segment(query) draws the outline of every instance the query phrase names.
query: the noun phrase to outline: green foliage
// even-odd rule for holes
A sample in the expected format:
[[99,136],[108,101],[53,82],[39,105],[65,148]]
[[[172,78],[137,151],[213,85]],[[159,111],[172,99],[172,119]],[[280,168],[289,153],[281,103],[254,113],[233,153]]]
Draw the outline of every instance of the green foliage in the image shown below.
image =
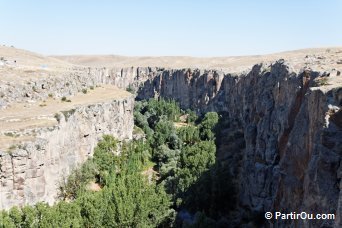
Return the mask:
[[159,120],[165,116],[167,120],[171,121],[175,121],[178,120],[179,116],[180,116],[181,112],[179,105],[174,101],[169,101],[162,99],[158,100],[154,99],[151,99],[148,101],[137,102],[135,110],[136,112],[140,112],[143,115],[148,119],[151,117],[153,118],[149,121],[150,127],[154,126]]
[[[39,203],[34,206],[27,206],[21,209],[14,207],[8,212],[0,212],[0,217],[2,222],[1,227],[157,227],[164,224],[171,224],[175,217],[174,211],[170,207],[171,203],[170,198],[163,187],[153,182],[149,182],[146,177],[141,174],[144,166],[150,160],[149,145],[141,141],[125,144],[122,146],[123,150],[121,155],[113,155],[117,148],[117,140],[110,136],[104,136],[102,141],[96,146],[94,157],[72,172],[68,179],[69,191],[76,194],[69,198],[68,202],[62,201],[52,206],[43,203]],[[83,187],[91,180],[94,180],[97,175],[97,171],[105,172],[108,174],[100,192],[92,192]]]
[[205,114],[205,115],[199,126],[200,130],[200,135],[201,139],[206,140],[214,140],[215,138],[214,129],[219,119],[218,114],[215,112],[209,112]]
[[98,181],[101,185],[105,184],[110,173],[115,171],[115,163],[117,159],[118,161],[118,156],[115,156],[114,152],[115,153],[117,149],[117,140],[113,137],[108,135],[104,135],[102,141],[100,141],[94,151],[94,156],[93,160],[97,167],[99,173],[97,182]]
[[[0,212],[1,227],[171,227],[175,226],[192,227],[214,227],[220,225],[218,221],[223,214],[227,214],[232,206],[234,192],[232,188],[228,168],[216,162],[216,146],[214,142],[219,118],[218,114],[213,112],[206,113],[202,119],[198,119],[196,113],[190,110],[183,112],[175,101],[152,100],[137,102],[134,111],[134,116],[136,128],[145,133],[145,139],[121,144],[111,136],[105,135],[95,148],[93,158],[88,159],[82,166],[76,168],[61,182],[59,190],[60,202],[52,206],[40,202],[34,206],[26,206],[21,209],[14,207],[8,212]],[[185,210],[190,212],[194,218],[192,222],[181,221],[175,225],[176,210]],[[184,113],[188,116],[185,121],[189,124],[175,129],[174,122],[179,120]],[[96,191],[89,188],[91,182],[96,184],[100,187]],[[159,178],[149,178],[151,172]],[[63,113],[67,119],[70,113]],[[119,147],[121,155],[117,154]]]
[[212,141],[202,141],[191,146],[187,146],[183,147],[181,157],[180,164],[181,168],[185,169],[189,169],[194,175],[200,175],[202,172],[207,170],[210,166],[214,164],[215,160],[216,148],[215,143]]
[[0,212],[0,228],[15,228],[16,226],[16,224],[12,219],[7,212],[3,211],[4,212]]
[[82,93],[85,94],[87,94],[88,90],[87,92],[87,89],[82,89]]
[[198,118],[199,117],[195,114],[197,113],[189,109],[186,110],[187,118],[187,123],[195,123],[195,122]]
[[71,102],[71,100],[66,98],[64,95],[61,99],[62,102]]
[[98,167],[94,163],[94,161],[90,159],[90,160],[86,161],[81,167],[73,169],[67,178],[61,181],[59,187],[59,198],[63,199],[64,200],[68,199],[69,200],[73,200],[77,198],[77,196],[86,190],[86,186],[90,181],[94,180],[96,175],[98,171]]
[[153,141],[152,146],[155,148],[162,145],[166,143],[170,143],[170,140],[171,134],[175,132],[175,129],[172,122],[168,121],[160,120],[156,125],[154,130],[155,132],[153,136]]
[[37,212],[36,208],[30,206],[26,206],[22,208],[22,227],[28,227],[26,228],[34,227],[38,225]]
[[15,224],[21,226],[22,222],[22,214],[21,210],[17,207],[12,207],[14,208],[11,208],[9,212],[9,216]]
[[131,84],[129,84],[129,85],[126,89],[126,91],[131,93],[134,94],[135,92],[135,91]]
[[147,137],[151,137],[153,135],[153,131],[149,126],[147,119],[148,118],[139,112],[135,111],[134,112],[134,117],[135,125],[139,127],[144,131],[147,136]]
[[184,143],[188,145],[192,145],[195,143],[200,141],[201,140],[199,134],[200,136],[199,128],[195,126],[190,126],[192,125],[184,127],[178,129],[177,131],[178,131],[177,133],[179,137]]

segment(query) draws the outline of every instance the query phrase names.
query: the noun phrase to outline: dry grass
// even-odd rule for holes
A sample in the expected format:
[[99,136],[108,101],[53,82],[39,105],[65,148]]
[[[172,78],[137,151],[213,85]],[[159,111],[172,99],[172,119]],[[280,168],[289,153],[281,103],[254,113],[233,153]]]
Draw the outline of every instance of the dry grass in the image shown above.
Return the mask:
[[72,102],[63,102],[58,99],[47,99],[43,107],[40,102],[28,104],[26,103],[15,103],[6,109],[0,110],[0,135],[3,135],[0,139],[0,148],[4,148],[3,146],[7,147],[7,145],[13,144],[13,141],[29,140],[28,138],[4,136],[5,132],[19,132],[28,129],[32,129],[44,127],[49,127],[57,125],[58,122],[54,114],[74,109],[80,106],[89,105],[118,99],[131,97],[131,94],[114,86],[108,85],[104,85],[88,92],[87,94],[79,93],[76,96],[72,97]]
[[306,60],[306,55],[327,56],[327,60],[332,59],[336,66],[336,56],[342,57],[342,47],[329,48],[329,53],[326,48],[317,48],[297,50],[266,55],[238,56],[228,57],[205,57],[173,56],[165,56],[153,57],[145,56],[141,57],[133,56],[103,55],[85,55],[63,56],[54,56],[54,57],[64,61],[79,65],[95,67],[119,67],[117,68],[126,67],[155,67],[178,68],[190,68],[223,69],[230,72],[239,72],[245,70],[255,64],[262,62],[272,62],[280,59],[284,59],[289,62],[295,67],[303,67]]

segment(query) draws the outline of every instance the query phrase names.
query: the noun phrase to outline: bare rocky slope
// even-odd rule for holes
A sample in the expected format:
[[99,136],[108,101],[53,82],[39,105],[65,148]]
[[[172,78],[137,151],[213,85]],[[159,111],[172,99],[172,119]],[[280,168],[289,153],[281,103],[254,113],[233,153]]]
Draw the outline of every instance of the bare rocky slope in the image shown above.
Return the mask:
[[[14,83],[9,77],[2,79],[0,90],[0,104],[5,111],[14,102],[44,101],[52,91],[55,97],[72,96],[81,90],[103,84],[111,84],[124,89],[129,87],[136,91],[138,99],[157,97],[173,98],[180,103],[183,108],[191,108],[200,113],[208,111],[220,112],[242,131],[246,149],[242,151],[219,149],[218,159],[225,159],[232,167],[231,171],[239,193],[237,207],[240,215],[248,211],[263,213],[267,211],[322,213],[336,213],[336,220],[303,220],[269,221],[284,228],[290,226],[307,227],[318,226],[341,227],[342,203],[341,194],[342,117],[341,107],[342,103],[342,48],[324,49],[304,50],[263,57],[245,59],[243,64],[239,61],[232,61],[222,69],[204,69],[190,68],[182,69],[147,67],[134,67],[120,68],[120,66],[92,67],[73,65],[67,71],[45,70],[43,76],[27,80],[21,76],[20,83]],[[3,176],[11,168],[1,168],[1,184],[5,183]],[[131,118],[131,111],[118,112],[124,118]],[[8,155],[1,155],[0,160],[10,166]],[[37,193],[40,191],[34,189],[35,184],[27,184],[27,189]],[[94,123],[99,121],[104,123],[104,119],[93,119]],[[133,101],[128,99],[128,105],[130,108]],[[109,131],[114,126],[107,126]],[[80,128],[71,130],[79,132]],[[5,196],[2,190],[1,197]],[[36,89],[32,90],[32,84]]]

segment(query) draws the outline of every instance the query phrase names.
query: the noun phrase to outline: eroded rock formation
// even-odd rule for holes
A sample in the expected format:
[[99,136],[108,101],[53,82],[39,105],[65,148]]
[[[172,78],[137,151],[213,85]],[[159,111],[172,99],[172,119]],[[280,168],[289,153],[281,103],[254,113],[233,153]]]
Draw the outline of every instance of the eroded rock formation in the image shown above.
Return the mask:
[[57,196],[58,186],[63,177],[67,176],[73,168],[85,161],[88,157],[92,155],[94,147],[104,134],[110,134],[121,140],[132,139],[133,121],[133,111],[134,97],[119,99],[82,106],[69,110],[58,113],[58,123],[54,126],[46,128],[37,128],[35,139],[21,143],[15,147],[0,152],[0,182],[1,186],[0,191],[0,209],[7,209],[15,205],[33,204],[42,201],[50,203],[55,202]]
[[[284,61],[279,61],[271,65],[255,65],[249,73],[240,75],[225,74],[218,71],[180,70],[173,70],[165,71],[151,80],[146,81],[138,94],[138,98],[143,99],[154,97],[172,98],[179,102],[183,108],[193,108],[199,112],[210,111],[224,112],[232,121],[239,122],[243,128],[246,147],[240,161],[231,164],[242,164],[232,176],[237,177],[239,193],[239,207],[255,212],[278,211],[285,213],[304,211],[310,213],[333,213],[337,216],[336,220],[326,220],[308,221],[302,220],[272,221],[283,226],[295,225],[299,226],[322,225],[333,225],[337,227],[341,225],[341,207],[342,203],[341,192],[341,173],[342,138],[341,117],[342,88],[337,86],[325,86],[319,87],[326,74],[313,71],[308,69],[297,72],[293,71]],[[226,153],[235,153],[235,151],[226,151]]]
[[[9,80],[0,85],[0,107],[5,108],[13,102],[27,102],[47,99],[52,92],[54,97],[71,96],[82,90],[102,84],[112,84],[125,89],[130,87],[137,91],[137,99],[144,99],[154,97],[173,98],[184,108],[192,108],[198,112],[215,111],[224,113],[244,135],[245,149],[236,157],[236,151],[219,149],[218,159],[226,159],[239,192],[237,209],[241,217],[236,219],[238,225],[244,213],[254,212],[262,214],[267,211],[322,213],[336,213],[336,220],[281,220],[269,222],[282,227],[341,226],[342,202],[341,194],[342,116],[342,96],[340,68],[336,55],[340,56],[342,52],[333,53],[329,51],[319,56],[301,56],[290,62],[281,60],[272,64],[259,64],[244,72],[236,73],[228,73],[218,70],[143,68],[76,68],[67,73],[47,75],[38,79],[15,83]],[[64,118],[57,127],[40,135],[37,140],[10,154],[6,152],[1,153],[1,208],[44,200],[53,203],[58,178],[87,157],[102,133],[110,133],[122,138],[130,136],[133,125],[132,116],[133,99],[123,101],[80,107],[65,122]],[[329,58],[322,55],[331,55]]]

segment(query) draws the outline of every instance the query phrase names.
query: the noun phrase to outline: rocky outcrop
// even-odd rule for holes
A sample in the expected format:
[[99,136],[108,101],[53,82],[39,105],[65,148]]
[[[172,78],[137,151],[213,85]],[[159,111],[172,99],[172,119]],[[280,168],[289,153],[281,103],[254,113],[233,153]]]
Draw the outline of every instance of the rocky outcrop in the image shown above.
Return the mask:
[[7,209],[15,205],[19,206],[27,204],[33,204],[42,201],[52,204],[56,200],[58,185],[62,178],[68,175],[72,169],[83,162],[90,156],[92,156],[93,150],[101,136],[105,134],[110,134],[121,140],[132,139],[133,121],[133,113],[134,97],[131,98],[119,99],[87,105],[77,107],[71,110],[65,111],[58,113],[58,124],[52,127],[36,129],[35,132],[37,134],[34,140],[26,143],[19,144],[16,148],[12,148],[8,151],[0,151],[0,209]]
[[148,67],[144,68],[135,67],[127,68],[113,68],[109,69],[105,68],[82,68],[78,67],[65,72],[49,72],[47,71],[42,75],[34,71],[23,73],[23,80],[20,81],[11,79],[0,81],[0,109],[5,107],[14,102],[27,102],[40,101],[52,97],[59,98],[72,96],[81,91],[87,89],[94,88],[102,84],[111,84],[123,89],[129,88],[135,90],[145,81],[155,76],[161,69]]
[[[306,220],[268,221],[269,223],[283,227],[294,226],[302,227],[319,226],[341,226],[341,165],[342,145],[341,112],[342,92],[341,87],[327,86],[319,87],[320,81],[326,80],[327,73],[320,73],[308,69],[297,72],[292,69],[283,61],[279,61],[271,65],[255,65],[249,73],[238,75],[225,74],[219,71],[181,70],[167,70],[152,79],[146,81],[138,93],[138,98],[160,97],[176,99],[183,108],[191,108],[199,112],[212,111],[224,112],[232,121],[239,122],[243,128],[246,147],[240,162],[235,162],[237,172],[231,175],[238,177],[239,201],[238,207],[254,212],[279,211],[286,213],[304,211],[310,213],[333,213],[337,216],[336,220]],[[218,150],[222,153],[234,153],[234,151],[226,151]],[[217,157],[230,157],[220,155]]]

